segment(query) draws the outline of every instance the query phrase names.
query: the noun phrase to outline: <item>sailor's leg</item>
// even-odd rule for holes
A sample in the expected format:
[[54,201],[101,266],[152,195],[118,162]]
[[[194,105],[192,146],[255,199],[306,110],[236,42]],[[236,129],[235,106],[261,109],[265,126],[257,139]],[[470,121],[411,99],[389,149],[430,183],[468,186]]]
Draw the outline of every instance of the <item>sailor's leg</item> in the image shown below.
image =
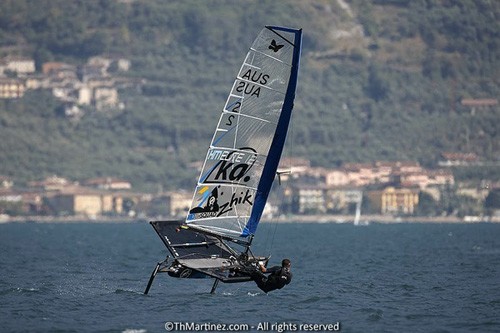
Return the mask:
[[257,285],[261,290],[266,291],[267,278],[264,274],[259,271],[255,271],[255,272],[251,274],[252,279],[254,280]]

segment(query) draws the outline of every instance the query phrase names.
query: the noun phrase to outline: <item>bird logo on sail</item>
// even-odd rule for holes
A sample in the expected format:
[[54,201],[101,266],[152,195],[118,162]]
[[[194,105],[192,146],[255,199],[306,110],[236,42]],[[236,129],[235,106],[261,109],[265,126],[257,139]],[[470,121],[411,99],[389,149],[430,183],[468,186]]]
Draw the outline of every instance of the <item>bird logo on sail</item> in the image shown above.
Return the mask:
[[285,44],[279,45],[278,45],[276,41],[275,42],[274,38],[269,46],[269,49],[273,50],[274,52],[278,52],[284,45]]

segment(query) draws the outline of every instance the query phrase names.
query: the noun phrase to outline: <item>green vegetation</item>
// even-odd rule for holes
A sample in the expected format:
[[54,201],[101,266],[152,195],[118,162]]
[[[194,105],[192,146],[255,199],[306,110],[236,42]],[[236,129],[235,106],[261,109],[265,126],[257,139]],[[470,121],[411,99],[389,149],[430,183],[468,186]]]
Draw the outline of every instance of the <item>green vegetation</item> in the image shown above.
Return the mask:
[[[45,61],[63,61],[78,65],[85,63],[88,57],[101,54],[119,55],[133,61],[128,77],[147,79],[141,90],[130,88],[119,93],[126,106],[124,110],[105,113],[90,111],[78,122],[72,122],[60,115],[61,104],[44,91],[30,91],[22,100],[0,100],[0,143],[2,154],[0,174],[13,177],[18,183],[56,174],[73,179],[110,175],[126,178],[138,189],[191,187],[198,172],[187,167],[190,162],[200,160],[205,152],[231,84],[249,44],[264,24],[300,27],[304,29],[303,59],[292,127],[293,150],[290,154],[311,159],[313,165],[333,167],[345,162],[360,162],[376,160],[417,160],[426,166],[434,166],[442,151],[475,152],[484,160],[494,161],[499,155],[498,127],[499,111],[498,105],[473,112],[460,104],[461,98],[495,98],[500,94],[498,77],[500,53],[499,23],[500,1],[471,1],[404,0],[369,2],[358,0],[350,1],[353,18],[336,1],[261,1],[253,0],[235,3],[229,0],[185,1],[117,1],[5,0],[0,3],[0,56],[16,53],[35,58],[38,69]],[[488,176],[499,178],[497,168],[491,168]],[[363,27],[364,36],[356,32],[359,24]]]

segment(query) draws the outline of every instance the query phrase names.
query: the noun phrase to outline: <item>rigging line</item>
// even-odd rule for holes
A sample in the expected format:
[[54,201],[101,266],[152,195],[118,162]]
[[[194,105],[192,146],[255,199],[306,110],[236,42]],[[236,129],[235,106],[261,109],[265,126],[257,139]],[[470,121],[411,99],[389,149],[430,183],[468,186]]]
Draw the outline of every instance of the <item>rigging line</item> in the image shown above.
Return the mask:
[[272,233],[272,236],[268,253],[270,254],[267,256],[271,256],[271,253],[273,248],[275,237],[277,231],[277,227],[278,223],[277,222],[277,218],[276,218],[274,223],[274,229]]
[[[277,223],[279,216],[271,216],[271,218],[269,218],[269,224],[268,222],[269,230],[267,233],[266,231],[266,237],[263,241],[264,247],[263,252],[268,254],[267,256],[270,258],[274,243],[275,235],[277,231]],[[277,190],[276,187],[277,186],[275,181],[273,181],[272,187],[270,193],[276,193]],[[276,194],[278,195],[277,202],[282,202],[282,199],[280,193]]]

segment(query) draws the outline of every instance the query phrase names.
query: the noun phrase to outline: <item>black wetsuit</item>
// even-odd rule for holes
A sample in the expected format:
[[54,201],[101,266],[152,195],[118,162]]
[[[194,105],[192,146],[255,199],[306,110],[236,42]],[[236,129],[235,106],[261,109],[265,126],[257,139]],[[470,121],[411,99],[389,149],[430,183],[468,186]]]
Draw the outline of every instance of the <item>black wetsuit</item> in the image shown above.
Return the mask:
[[282,288],[291,282],[292,275],[288,268],[283,268],[279,266],[275,266],[266,270],[266,273],[270,273],[270,276],[265,276],[262,272],[258,271],[251,275],[254,281],[255,281],[258,287],[266,293],[273,290]]

